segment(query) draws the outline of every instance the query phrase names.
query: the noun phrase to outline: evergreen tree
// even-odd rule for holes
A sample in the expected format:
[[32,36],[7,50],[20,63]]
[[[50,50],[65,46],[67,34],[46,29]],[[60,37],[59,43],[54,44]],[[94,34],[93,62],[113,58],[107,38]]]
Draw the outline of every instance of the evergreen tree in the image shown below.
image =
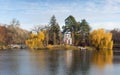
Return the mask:
[[77,26],[79,26],[74,17],[70,15],[70,16],[65,19],[65,26],[61,27],[63,28],[63,33],[66,32],[70,31],[72,34],[72,41],[74,45],[75,41],[75,32],[77,32],[79,27]]
[[80,24],[80,30],[81,40],[81,44],[84,45],[90,44],[89,43],[89,37],[88,39],[89,35],[91,29],[89,25],[85,19],[84,18]]
[[60,43],[58,42],[59,40],[59,35],[60,29],[59,25],[56,21],[56,19],[54,15],[51,17],[50,24],[50,29],[49,33],[50,39],[49,37],[50,41],[52,41],[54,45]]

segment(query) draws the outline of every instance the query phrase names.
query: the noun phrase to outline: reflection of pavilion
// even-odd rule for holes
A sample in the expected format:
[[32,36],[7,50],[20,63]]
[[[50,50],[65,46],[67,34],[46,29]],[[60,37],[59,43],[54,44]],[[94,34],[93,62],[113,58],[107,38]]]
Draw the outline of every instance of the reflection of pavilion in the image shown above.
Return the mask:
[[90,60],[91,54],[89,51],[66,51],[65,58],[65,62],[66,68],[68,72],[67,75],[77,75],[75,74],[84,75],[88,75],[88,71],[90,67],[90,63],[91,59]]
[[66,50],[66,58],[65,56],[66,66],[69,68],[71,66],[72,62],[72,50],[68,50],[67,52]]

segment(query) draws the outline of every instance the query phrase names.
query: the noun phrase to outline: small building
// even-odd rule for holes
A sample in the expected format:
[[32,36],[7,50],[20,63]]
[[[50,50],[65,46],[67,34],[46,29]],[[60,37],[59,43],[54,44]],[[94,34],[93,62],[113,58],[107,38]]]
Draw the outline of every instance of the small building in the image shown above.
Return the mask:
[[71,32],[65,32],[64,35],[64,39],[63,37],[64,44],[71,45],[72,45],[72,41]]

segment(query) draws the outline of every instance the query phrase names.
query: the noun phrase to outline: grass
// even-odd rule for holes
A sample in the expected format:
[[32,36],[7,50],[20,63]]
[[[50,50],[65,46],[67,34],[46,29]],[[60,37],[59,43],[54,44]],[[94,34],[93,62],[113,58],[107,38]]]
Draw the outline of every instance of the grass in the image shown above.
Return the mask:
[[[81,48],[83,48],[87,50],[94,50],[94,48],[90,47],[86,46],[88,47],[81,47],[69,45],[49,45],[43,48],[38,48],[35,50],[81,50]],[[0,50],[8,49],[12,49],[8,46],[0,46]]]
[[49,45],[48,44],[47,49],[52,50],[79,50],[79,48],[75,46],[65,45]]
[[49,50],[81,50],[81,48],[83,48],[87,50],[96,50],[94,48],[90,47],[86,46],[88,47],[81,47],[68,45],[48,45],[46,48]]
[[85,48],[88,50],[92,50],[90,51],[95,50],[97,50],[93,47],[86,46]]

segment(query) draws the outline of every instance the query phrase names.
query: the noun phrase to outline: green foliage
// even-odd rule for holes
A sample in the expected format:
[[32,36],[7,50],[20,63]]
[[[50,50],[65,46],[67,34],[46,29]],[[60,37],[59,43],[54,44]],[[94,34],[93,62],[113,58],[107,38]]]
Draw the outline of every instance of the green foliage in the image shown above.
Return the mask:
[[65,19],[65,26],[61,27],[63,28],[63,32],[69,31],[73,32],[77,31],[79,27],[78,28],[78,24],[73,16],[70,15],[70,16]]
[[[72,40],[74,41],[72,41],[74,45],[81,45],[83,44],[88,45],[89,40],[88,39],[89,33],[91,29],[89,25],[85,19],[83,19],[81,23],[76,21],[74,17],[70,15],[70,16],[65,19],[65,26],[61,27],[63,28],[63,33],[68,31],[72,32]],[[81,41],[81,44],[80,43]]]
[[69,32],[69,30],[72,34],[72,43],[75,44],[75,32],[77,32],[79,28],[79,25],[76,21],[74,17],[70,15],[70,16],[65,19],[65,26],[61,27],[63,28],[63,34],[65,32]]
[[59,43],[57,41],[59,40],[59,36],[60,28],[57,22],[56,23],[56,19],[54,15],[51,17],[50,24],[49,36],[49,40],[53,42],[54,45],[57,44]]
[[80,41],[81,38],[81,34],[77,33],[75,35],[75,45],[79,45],[81,43],[81,39]]
[[85,37],[86,35],[87,37],[91,29],[89,25],[85,19],[84,18],[80,24],[80,29],[81,35]]
[[88,40],[89,34],[91,29],[89,25],[85,19],[84,18],[80,24],[80,28],[81,40],[81,44],[88,45],[89,43],[89,38]]

